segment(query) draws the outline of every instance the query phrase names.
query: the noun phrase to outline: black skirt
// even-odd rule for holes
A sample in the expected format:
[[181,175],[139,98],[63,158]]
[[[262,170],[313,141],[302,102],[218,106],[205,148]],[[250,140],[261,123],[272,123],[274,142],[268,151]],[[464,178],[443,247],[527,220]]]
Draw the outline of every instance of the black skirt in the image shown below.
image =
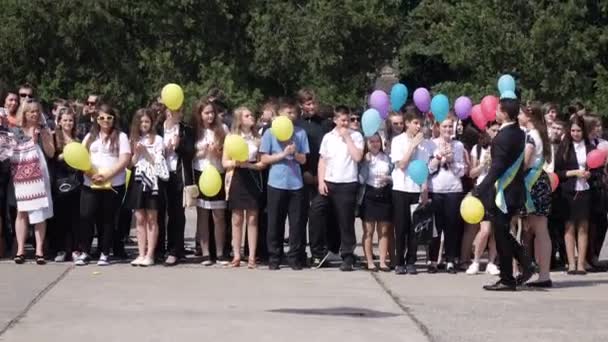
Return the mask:
[[242,168],[237,168],[233,174],[229,190],[228,203],[229,209],[234,210],[259,209],[263,193],[263,183],[261,172],[254,170]]
[[390,185],[382,188],[375,188],[366,184],[361,210],[361,219],[368,222],[391,222],[392,217],[391,189]]
[[568,212],[567,220],[576,222],[581,221],[588,220],[590,216],[591,195],[589,189],[584,191],[566,191],[562,192],[564,203]]
[[[129,184],[129,188],[127,191],[127,196],[126,200],[127,208],[134,210],[144,209],[153,210],[158,210],[160,207],[161,199],[160,197],[163,192],[159,189],[154,195],[151,190],[152,189],[148,189],[144,192],[143,188],[143,184],[139,181],[133,181]],[[161,183],[159,180],[159,187]]]

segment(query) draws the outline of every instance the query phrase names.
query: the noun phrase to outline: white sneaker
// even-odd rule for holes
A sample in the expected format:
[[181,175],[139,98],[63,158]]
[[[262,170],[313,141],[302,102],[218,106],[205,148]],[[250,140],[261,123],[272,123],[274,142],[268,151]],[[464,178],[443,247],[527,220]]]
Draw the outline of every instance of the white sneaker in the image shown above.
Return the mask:
[[66,253],[63,251],[59,251],[61,252],[58,252],[54,260],[56,262],[64,262],[66,258]]
[[466,273],[466,274],[470,275],[474,275],[478,273],[479,273],[479,268],[480,266],[478,262],[474,262],[467,268]]
[[140,266],[142,262],[145,259],[141,256],[138,256],[137,258],[133,260],[130,264],[133,266]]
[[79,252],[72,252],[71,257],[72,255],[72,261],[74,261],[74,262],[79,258],[80,254]]
[[488,263],[486,267],[486,273],[491,275],[496,276],[500,274],[500,271],[498,267],[493,263]]
[[146,258],[148,257],[144,258],[143,259],[139,265],[139,266],[144,267],[146,267],[154,265],[154,259],[152,258]]
[[97,263],[98,266],[106,266],[110,265],[109,258],[108,256],[102,253]]
[[[77,266],[84,266],[88,264],[88,262],[89,258],[87,254],[83,252],[76,256],[74,260],[74,264]],[[74,255],[73,256],[74,258]]]

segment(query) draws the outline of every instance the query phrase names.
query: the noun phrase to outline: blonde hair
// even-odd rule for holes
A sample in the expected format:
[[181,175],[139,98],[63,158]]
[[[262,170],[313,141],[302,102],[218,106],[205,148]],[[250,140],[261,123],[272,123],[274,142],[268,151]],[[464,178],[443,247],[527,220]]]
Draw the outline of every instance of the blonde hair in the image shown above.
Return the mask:
[[[237,108],[234,112],[233,120],[231,128],[231,133],[236,134],[240,134],[242,131],[242,123],[243,119],[242,119],[245,112],[250,112],[253,116],[253,112],[247,107],[243,106]],[[258,131],[255,128],[255,124],[251,128],[251,132],[255,139],[259,137]]]
[[25,113],[29,112],[37,108],[39,115],[39,124],[41,124],[43,119],[42,108],[39,102],[33,101],[25,101],[21,103],[21,104],[17,112],[16,117],[16,125],[19,127],[23,127],[25,123]]

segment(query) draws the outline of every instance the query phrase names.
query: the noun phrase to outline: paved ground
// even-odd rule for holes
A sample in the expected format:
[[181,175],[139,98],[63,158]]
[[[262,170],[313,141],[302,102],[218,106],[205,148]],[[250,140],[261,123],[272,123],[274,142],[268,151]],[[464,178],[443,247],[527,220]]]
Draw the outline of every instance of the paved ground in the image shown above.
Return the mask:
[[608,273],[571,276],[553,273],[556,288],[546,291],[523,291],[516,293],[489,293],[481,290],[481,285],[492,281],[493,277],[442,274],[407,276],[359,271],[345,274],[333,269],[294,271],[286,269],[272,273],[263,268],[257,270],[212,268],[204,268],[196,264],[188,264],[169,269],[160,267],[134,269],[125,264],[102,268],[95,266],[75,268],[68,264],[52,264],[42,267],[32,264],[20,266],[4,260],[0,265],[0,341],[182,341],[196,339],[231,341],[251,339],[262,341],[286,340],[291,341],[335,341],[346,339],[350,341],[512,341],[518,339],[533,341],[605,341],[608,334]]

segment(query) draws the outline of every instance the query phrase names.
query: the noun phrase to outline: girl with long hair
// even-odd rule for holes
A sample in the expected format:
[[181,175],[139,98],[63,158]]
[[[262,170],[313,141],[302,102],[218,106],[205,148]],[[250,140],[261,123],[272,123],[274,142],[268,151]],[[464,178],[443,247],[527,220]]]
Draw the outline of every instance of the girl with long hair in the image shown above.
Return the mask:
[[[194,175],[197,182],[206,167],[215,167],[224,179],[224,169],[222,164],[223,142],[227,132],[218,113],[215,103],[206,99],[201,99],[194,107],[192,121],[196,136],[195,148],[196,152],[193,161]],[[207,267],[214,263],[210,256],[209,245],[210,236],[209,221],[210,212],[213,219],[217,261],[226,265],[228,261],[223,249],[225,238],[225,210],[227,206],[225,190],[223,185],[215,196],[207,196],[201,192],[197,202],[197,231],[201,245],[204,259],[202,264]]]
[[80,255],[74,263],[79,266],[88,264],[95,226],[98,232],[98,247],[101,251],[97,266],[106,266],[110,264],[109,256],[112,245],[113,232],[116,230],[117,220],[121,203],[125,193],[126,169],[131,157],[131,149],[127,135],[120,131],[118,111],[106,104],[102,104],[98,108],[91,130],[84,138],[83,145],[89,150],[92,167],[92,171],[85,174],[80,200],[81,210]]
[[153,116],[149,110],[142,108],[137,111],[132,121],[130,138],[132,154],[131,164],[134,168],[133,179],[129,187],[127,198],[128,207],[135,211],[139,257],[131,262],[131,266],[139,266],[146,267],[154,264],[155,250],[158,238],[159,230],[157,215],[163,192],[159,190],[160,180],[167,180],[169,176],[165,159],[163,154],[164,150],[163,139],[155,133]]
[[232,212],[232,244],[234,257],[230,265],[239,268],[241,259],[241,243],[243,232],[243,225],[246,224],[249,251],[248,262],[248,268],[256,268],[256,251],[258,235],[258,211],[263,192],[262,176],[260,170],[264,169],[264,164],[260,162],[259,153],[260,137],[256,129],[256,123],[252,111],[245,107],[240,107],[235,110],[231,133],[242,136],[248,147],[248,159],[244,162],[231,160],[225,152],[223,156],[223,165],[232,175],[228,186],[228,204]]

